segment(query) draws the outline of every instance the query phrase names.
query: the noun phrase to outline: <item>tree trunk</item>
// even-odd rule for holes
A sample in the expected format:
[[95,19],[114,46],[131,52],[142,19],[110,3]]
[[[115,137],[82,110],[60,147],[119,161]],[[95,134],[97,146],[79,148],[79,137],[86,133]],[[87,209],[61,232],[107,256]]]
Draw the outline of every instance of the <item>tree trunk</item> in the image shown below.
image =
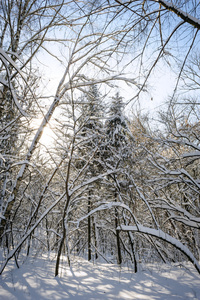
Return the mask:
[[97,240],[96,228],[95,219],[93,216],[93,233],[94,237],[95,251],[95,258],[97,261],[98,257],[97,249],[98,245]]
[[[91,259],[91,216],[88,216],[88,261],[92,260]],[[91,201],[90,192],[89,190],[88,199],[88,213],[90,213],[91,207]]]
[[[67,196],[66,205],[65,203],[64,211],[62,221],[63,234],[62,235],[58,249],[58,251],[56,263],[55,274],[55,278],[58,275],[59,271],[59,269],[60,259],[64,244],[64,242],[66,239],[66,234],[67,232],[66,227],[68,211],[69,206],[70,202],[70,197],[68,193]],[[68,260],[68,262],[70,266],[69,253],[67,250]],[[68,249],[68,244],[67,247]]]
[[[122,263],[121,249],[120,244],[120,238],[119,234],[120,234],[119,230],[117,230],[118,224],[119,226],[118,221],[118,212],[116,207],[115,210],[115,221],[116,235],[117,251],[117,263],[120,264]],[[115,202],[117,202],[117,192],[115,189]]]
[[129,239],[131,247],[133,257],[134,267],[134,271],[136,274],[138,269],[137,268],[137,262],[135,254],[134,246],[132,236],[130,232],[128,232]]

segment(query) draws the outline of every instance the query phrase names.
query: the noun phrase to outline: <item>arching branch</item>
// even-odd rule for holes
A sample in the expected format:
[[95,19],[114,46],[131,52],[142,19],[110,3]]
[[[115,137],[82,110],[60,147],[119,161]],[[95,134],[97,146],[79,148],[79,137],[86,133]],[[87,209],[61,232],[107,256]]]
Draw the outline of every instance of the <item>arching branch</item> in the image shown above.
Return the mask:
[[184,245],[178,240],[159,229],[158,230],[140,225],[137,224],[137,226],[130,226],[122,225],[117,228],[117,230],[128,231],[140,232],[141,233],[156,237],[172,245],[186,255],[187,257],[192,263],[195,267],[199,274],[200,274],[200,266],[197,260],[188,248]]

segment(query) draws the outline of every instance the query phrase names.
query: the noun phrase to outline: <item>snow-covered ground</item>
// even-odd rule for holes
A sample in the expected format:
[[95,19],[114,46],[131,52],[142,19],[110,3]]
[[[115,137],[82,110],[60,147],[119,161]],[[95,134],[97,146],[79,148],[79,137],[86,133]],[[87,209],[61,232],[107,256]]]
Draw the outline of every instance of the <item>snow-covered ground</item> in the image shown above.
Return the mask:
[[62,262],[61,273],[59,277],[54,277],[55,260],[43,256],[36,259],[29,259],[24,262],[20,269],[16,269],[12,261],[6,268],[0,279],[0,300],[6,299],[11,300],[17,299],[22,300],[26,299],[41,300],[46,299],[50,300],[71,299],[88,299],[92,299],[96,300],[101,299],[141,299],[145,300],[172,299],[190,299],[195,300],[200,299],[200,276],[189,262],[183,265],[185,266],[159,264],[155,265],[140,265],[140,270],[136,275],[129,267],[119,267],[116,265],[101,263],[92,264],[83,259],[73,259],[71,268],[68,267],[66,262]]

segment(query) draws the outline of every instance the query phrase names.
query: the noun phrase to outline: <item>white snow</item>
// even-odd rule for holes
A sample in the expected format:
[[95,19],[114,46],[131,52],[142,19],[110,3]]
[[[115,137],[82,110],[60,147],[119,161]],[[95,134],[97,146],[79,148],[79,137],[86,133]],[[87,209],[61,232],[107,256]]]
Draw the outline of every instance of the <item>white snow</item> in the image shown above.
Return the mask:
[[190,262],[183,265],[153,264],[144,265],[140,264],[138,273],[133,273],[132,269],[124,266],[120,267],[114,264],[96,263],[89,262],[80,258],[73,258],[71,268],[67,267],[67,262],[63,259],[60,276],[55,278],[54,274],[55,260],[44,255],[39,258],[26,260],[24,264],[18,270],[11,261],[0,278],[0,299],[5,300],[42,300],[46,299],[51,300],[72,299],[77,300],[120,299],[141,299],[145,300],[190,299],[195,300],[200,299],[200,277]]
[[72,222],[77,224],[77,229],[79,226],[80,222],[84,220],[98,211],[100,211],[113,208],[114,207],[121,207],[129,211],[130,213],[133,217],[135,220],[135,218],[132,212],[128,206],[121,202],[104,202],[104,203],[92,210],[86,215],[85,215],[77,220],[76,222]]
[[178,240],[164,232],[160,229],[157,230],[152,228],[146,227],[139,224],[136,225],[138,226],[131,226],[121,225],[116,229],[120,230],[120,229],[124,231],[134,231],[139,232],[153,236],[157,237],[173,245],[178,249],[182,251],[190,260],[194,264],[200,275],[200,264],[189,249],[189,248],[184,245]]
[[170,9],[175,9],[177,13],[177,15],[178,15],[184,18],[185,19],[187,19],[194,23],[196,23],[196,25],[197,29],[200,25],[200,20],[194,17],[190,14],[187,13],[174,5],[173,5],[172,1],[170,2],[164,0],[160,1],[158,0],[156,1],[162,4],[166,7]]

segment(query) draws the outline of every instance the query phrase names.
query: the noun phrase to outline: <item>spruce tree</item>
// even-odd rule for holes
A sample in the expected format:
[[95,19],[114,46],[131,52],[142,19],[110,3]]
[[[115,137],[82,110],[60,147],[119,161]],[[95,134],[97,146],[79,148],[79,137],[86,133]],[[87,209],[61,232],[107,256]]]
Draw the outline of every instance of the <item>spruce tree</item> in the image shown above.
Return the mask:
[[[92,177],[97,176],[100,172],[102,167],[100,161],[101,159],[100,146],[102,138],[102,132],[103,128],[102,121],[102,108],[100,96],[97,85],[92,85],[89,89],[86,95],[83,95],[82,100],[83,104],[81,110],[80,122],[81,130],[79,136],[82,141],[80,144],[79,150],[77,154],[78,158],[78,167],[83,168],[85,164],[88,164],[87,169],[87,177]],[[88,216],[87,224],[88,232],[88,261],[90,261],[92,256],[92,233],[93,231],[95,249],[97,246],[96,228],[94,218]],[[87,213],[89,213],[94,206],[94,198],[98,193],[94,192],[94,189],[98,189],[97,183],[87,187]],[[97,251],[95,256],[97,259]]]
[[[121,97],[118,92],[112,99],[109,111],[109,117],[105,125],[106,138],[104,159],[106,163],[110,165],[114,168],[124,168],[130,154],[130,148],[129,131],[126,118],[123,112],[123,101]],[[119,194],[121,191],[121,182],[123,182],[124,176],[122,171],[118,176],[117,174],[110,176],[109,179],[113,186],[115,187],[111,189],[111,194],[115,202],[118,202]],[[116,230],[117,259],[117,263],[120,264],[122,263],[122,257],[120,239],[120,234],[118,230]],[[115,208],[114,218],[114,222],[115,230],[120,224],[120,218],[119,213],[117,208]]]

